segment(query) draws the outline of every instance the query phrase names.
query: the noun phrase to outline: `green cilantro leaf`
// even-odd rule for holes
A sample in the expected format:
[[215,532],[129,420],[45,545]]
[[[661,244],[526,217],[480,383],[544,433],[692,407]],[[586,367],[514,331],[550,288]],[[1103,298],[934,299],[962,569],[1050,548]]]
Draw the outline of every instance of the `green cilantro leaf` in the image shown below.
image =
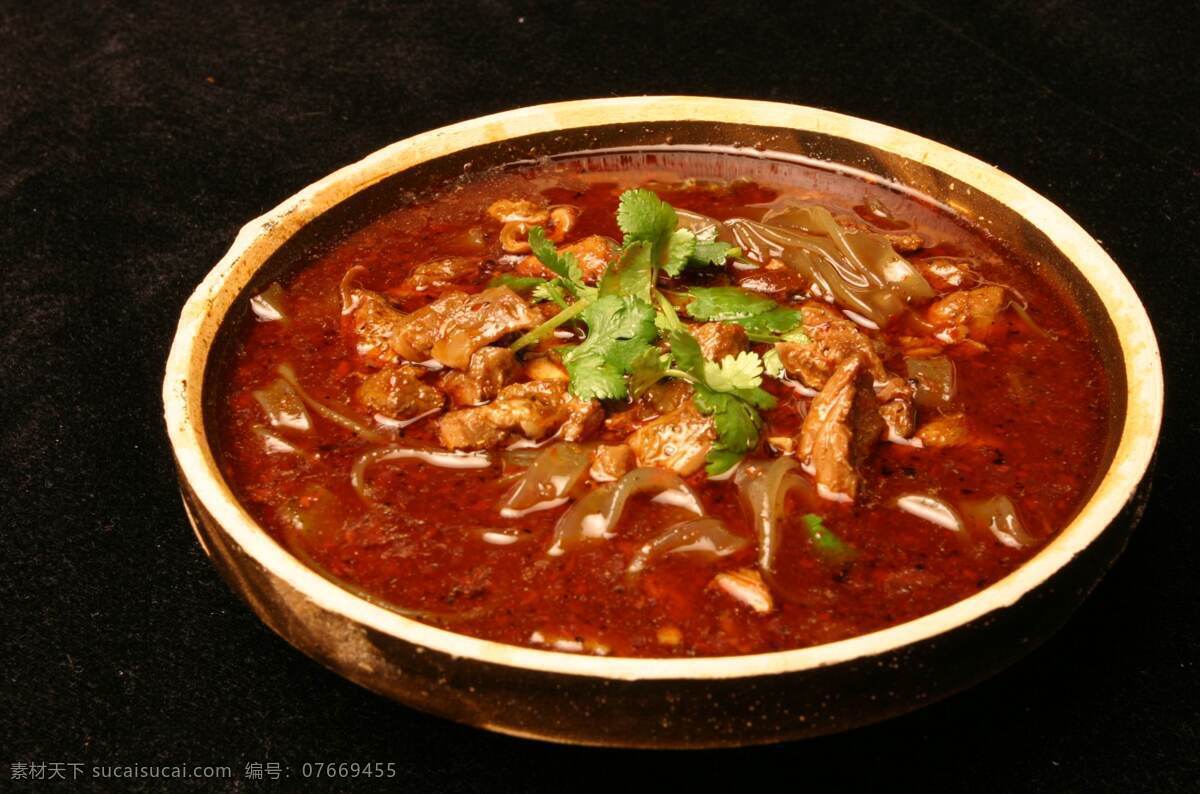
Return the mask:
[[545,236],[544,230],[539,226],[535,226],[529,230],[528,239],[532,252],[541,264],[565,280],[571,282],[582,282],[582,271],[575,256],[570,253],[560,254],[553,245]]
[[649,303],[653,284],[653,267],[651,257],[652,248],[648,243],[639,241],[631,244],[623,251],[619,260],[608,267],[598,285],[600,296],[631,296]]
[[686,293],[692,298],[687,307],[688,314],[696,319],[704,321],[727,321],[756,316],[776,309],[778,305],[775,301],[739,287],[726,286],[722,287],[694,287]]
[[696,236],[690,230],[681,228],[674,231],[669,240],[666,257],[662,264],[663,271],[669,276],[678,277],[693,256],[697,246]]
[[593,347],[586,347],[582,344],[564,354],[563,361],[570,379],[569,385],[572,393],[581,400],[619,398],[627,394],[625,376],[621,369],[607,361],[604,350]]
[[695,245],[688,258],[686,265],[699,266],[722,266],[729,257],[739,257],[742,253],[740,248],[717,239],[717,229],[715,223],[700,227],[693,226],[689,227],[695,238]]
[[694,403],[700,412],[713,417],[717,438],[707,457],[707,473],[711,476],[721,474],[735,465],[757,445],[763,424],[760,414],[750,405],[733,394],[715,391],[702,384],[695,384]]
[[722,266],[728,258],[741,256],[742,252],[740,248],[717,239],[717,226],[711,225],[695,232],[697,241],[688,264],[703,266]]
[[777,403],[776,399],[768,392],[760,387],[744,389],[736,389],[730,392],[743,401],[757,408],[767,410],[775,407]]
[[812,341],[802,326],[798,326],[793,330],[779,336],[778,340],[771,339],[766,341],[778,341],[798,343],[803,344]]
[[697,381],[703,381],[704,375],[704,358],[698,342],[682,325],[668,333],[668,337],[674,366],[681,371]]
[[775,309],[750,317],[733,320],[747,329],[748,333],[761,335],[772,334],[781,335],[794,334],[801,324],[800,314],[798,310],[778,305]]
[[650,346],[640,353],[631,363],[628,389],[630,397],[635,399],[643,394],[652,386],[665,376],[670,356],[659,351],[656,347]]
[[565,354],[562,359],[570,378],[570,390],[580,399],[612,399],[625,397],[628,392],[625,376],[631,372],[636,362],[642,365],[644,352],[651,347],[656,334],[654,310],[648,302],[632,296],[603,295],[584,309],[580,317],[588,327],[588,335],[585,341]]
[[[664,376],[682,377],[694,385],[697,410],[712,417],[717,438],[708,457],[708,472],[715,475],[729,469],[758,444],[763,422],[758,410],[774,407],[775,399],[760,386],[766,364],[758,354],[746,351],[718,362],[706,361],[697,341],[688,331],[668,299],[654,288],[658,269],[675,278],[685,267],[722,265],[728,257],[740,255],[740,249],[715,239],[715,228],[697,232],[680,227],[676,211],[650,190],[636,189],[621,194],[616,220],[624,235],[622,255],[606,271],[596,288],[584,286],[578,261],[572,255],[558,252],[537,226],[529,234],[532,252],[557,278],[533,286],[535,297],[557,302],[564,310],[514,343],[513,350],[531,343],[562,323],[577,317],[588,327],[587,340],[562,354],[573,394],[582,399],[615,399],[642,394]],[[752,339],[772,342],[800,327],[800,312],[736,287],[691,289],[687,313],[695,319],[743,323]],[[670,342],[670,353],[664,355],[653,343],[660,333]],[[566,303],[568,294],[576,298],[573,304]]]
[[722,265],[727,257],[740,254],[740,249],[715,240],[716,228],[705,229],[700,236],[689,228],[679,228],[679,218],[674,208],[648,189],[632,189],[621,193],[617,214],[617,222],[624,235],[623,245],[627,247],[639,242],[650,244],[652,264],[659,267],[670,277],[678,277],[687,265]]
[[672,237],[678,227],[678,217],[674,209],[651,191],[646,189],[634,189],[623,192],[619,200],[617,215],[617,223],[624,235],[624,244],[628,245],[633,242],[646,242],[652,246],[652,254],[654,262],[661,262]]
[[689,289],[688,294],[692,299],[685,308],[689,315],[697,320],[734,322],[744,326],[752,341],[767,342],[777,341],[781,338],[787,341],[808,341],[802,329],[802,315],[800,310],[782,306],[770,299],[737,287],[720,287],[700,288]]
[[584,284],[582,270],[576,257],[570,253],[559,253],[551,242],[546,239],[543,229],[538,225],[529,230],[528,239],[532,252],[542,265],[557,275],[559,285],[576,298],[581,298],[595,294],[595,289]]
[[729,392],[754,389],[762,385],[763,363],[757,352],[745,351],[735,355],[727,355],[718,364],[706,359],[704,363],[705,382],[712,388],[718,391]]
[[786,376],[786,370],[783,365],[777,349],[773,347],[762,355],[762,361],[764,374],[777,379]]
[[728,257],[736,257],[741,254],[741,249],[720,241],[712,241],[698,240],[689,261],[694,264],[714,266],[723,265]]
[[[668,332],[668,336],[674,368],[695,384],[701,384],[715,392],[728,393],[759,408],[773,408],[776,400],[758,385],[750,386],[745,379],[740,384],[734,382],[734,376],[744,364],[738,363],[739,359],[756,370],[761,383],[762,363],[756,354],[750,354],[751,358],[736,359],[732,369],[726,371],[719,365],[705,359],[698,342],[684,327]],[[708,378],[714,370],[720,373],[714,381]]]

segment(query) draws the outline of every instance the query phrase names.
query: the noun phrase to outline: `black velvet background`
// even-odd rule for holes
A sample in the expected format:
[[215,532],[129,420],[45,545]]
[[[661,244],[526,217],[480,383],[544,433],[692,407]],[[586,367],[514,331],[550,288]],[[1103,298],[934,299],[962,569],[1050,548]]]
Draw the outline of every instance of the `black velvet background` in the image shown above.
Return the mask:
[[[0,6],[0,444],[0,645],[0,780],[14,761],[231,764],[277,761],[395,761],[401,788],[436,791],[620,789],[658,778],[677,791],[719,781],[755,792],[766,774],[788,791],[854,788],[1117,791],[1194,789],[1198,780],[1196,458],[1198,435],[1190,390],[1199,375],[1195,325],[1200,231],[1195,4],[1050,2],[857,4],[792,2],[772,7],[730,2],[628,10],[597,2],[278,5],[213,1],[155,7],[136,3],[5,3]],[[160,415],[160,378],[180,305],[246,222],[330,171],[404,136],[481,114],[549,100],[643,93],[698,93],[791,101],[844,111],[917,132],[993,162],[1055,201],[1103,242],[1143,296],[1160,335],[1168,378],[1167,418],[1152,501],[1126,554],[1064,630],[1020,664],[974,690],[890,723],[811,742],[703,755],[628,753],[556,747],[496,736],[434,719],[379,699],[318,667],[265,629],[217,578],[184,522]]]

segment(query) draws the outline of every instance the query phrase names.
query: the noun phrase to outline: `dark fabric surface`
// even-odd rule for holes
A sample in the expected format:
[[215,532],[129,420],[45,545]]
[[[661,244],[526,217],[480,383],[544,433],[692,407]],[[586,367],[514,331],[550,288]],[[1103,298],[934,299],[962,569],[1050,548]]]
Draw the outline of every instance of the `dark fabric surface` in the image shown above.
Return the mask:
[[[1200,167],[1195,10],[1186,4],[966,3],[716,3],[630,11],[600,3],[242,4],[213,1],[178,5],[3,3],[0,7],[0,398],[2,554],[0,778],[8,782],[10,762],[229,764],[240,779],[249,762],[378,761],[396,762],[399,785],[416,790],[558,790],[597,786],[624,788],[665,776],[674,791],[723,780],[751,791],[764,775],[791,790],[876,785],[907,789],[1156,791],[1195,788],[1198,772],[1195,457],[1199,440],[1190,389],[1199,375],[1195,325]],[[695,93],[790,101],[839,110],[914,131],[993,162],[1059,204],[1104,243],[1143,296],[1161,337],[1168,380],[1167,419],[1150,506],[1125,555],[1063,631],[1017,666],[969,692],[890,723],[815,741],[720,753],[651,755],[556,747],[486,734],[395,706],[323,670],[272,634],[229,592],[202,555],[183,516],[160,414],[160,378],[180,306],[244,223],[333,169],[405,136],[484,113],[551,100],[644,93]]]

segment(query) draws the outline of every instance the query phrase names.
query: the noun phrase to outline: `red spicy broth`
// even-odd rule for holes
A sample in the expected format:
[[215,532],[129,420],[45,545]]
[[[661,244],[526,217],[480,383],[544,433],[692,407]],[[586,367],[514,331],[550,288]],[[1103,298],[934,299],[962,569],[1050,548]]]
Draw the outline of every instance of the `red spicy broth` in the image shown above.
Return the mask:
[[[279,283],[286,322],[244,322],[220,391],[217,430],[219,464],[237,496],[267,531],[308,563],[402,611],[453,631],[503,642],[575,652],[636,656],[714,656],[794,649],[852,637],[919,617],[981,591],[1035,555],[1072,517],[1090,493],[1104,450],[1108,414],[1107,381],[1095,342],[1078,308],[1031,265],[931,202],[849,176],[793,163],[727,154],[665,151],[598,155],[523,165],[472,176],[430,199],[380,217]],[[988,333],[986,344],[960,342],[938,348],[955,365],[957,395],[943,407],[917,409],[917,429],[945,414],[965,416],[965,440],[942,448],[880,441],[860,464],[861,488],[853,504],[826,500],[792,509],[784,520],[769,612],[757,612],[712,583],[716,574],[755,566],[755,531],[732,480],[712,481],[701,471],[685,478],[702,498],[705,510],[749,543],[735,554],[710,561],[669,553],[632,578],[626,568],[640,547],[681,517],[679,508],[636,496],[613,536],[554,557],[547,553],[554,527],[569,504],[506,520],[496,507],[513,483],[507,466],[452,470],[409,459],[381,461],[365,472],[373,499],[366,502],[351,484],[351,469],[372,443],[314,413],[310,431],[285,435],[289,451],[263,437],[264,410],[252,394],[275,381],[284,362],[311,396],[371,424],[368,412],[356,407],[355,391],[368,371],[343,320],[340,284],[349,269],[362,266],[359,281],[406,313],[415,311],[444,293],[397,290],[416,265],[438,257],[465,256],[483,260],[477,277],[449,288],[476,293],[520,258],[505,255],[487,208],[500,197],[582,209],[565,243],[596,234],[620,240],[614,214],[623,189],[648,186],[672,206],[715,217],[760,219],[769,208],[796,202],[816,203],[874,233],[919,234],[924,246],[904,255],[916,265],[942,259],[967,260],[983,283],[998,284],[1024,301],[1029,322],[1008,308]],[[949,503],[1004,495],[1017,507],[1027,542],[1016,546],[991,533],[953,530],[896,506],[897,497],[932,494]],[[759,457],[778,455],[766,439],[796,435],[811,400],[784,384],[766,385],[779,401],[765,416]],[[905,373],[904,357],[921,345],[918,332],[901,321],[870,333],[890,371]],[[813,553],[800,516],[813,512],[854,552],[853,562],[833,565]],[[373,429],[405,444],[437,447],[437,415],[398,429]],[[681,284],[737,284],[768,271],[739,269],[732,263],[685,276]],[[589,441],[619,444],[629,430],[605,426]],[[807,299],[801,287],[771,293],[782,304],[800,306]],[[305,515],[304,531],[297,530],[296,511]],[[625,407],[605,405],[610,418]]]

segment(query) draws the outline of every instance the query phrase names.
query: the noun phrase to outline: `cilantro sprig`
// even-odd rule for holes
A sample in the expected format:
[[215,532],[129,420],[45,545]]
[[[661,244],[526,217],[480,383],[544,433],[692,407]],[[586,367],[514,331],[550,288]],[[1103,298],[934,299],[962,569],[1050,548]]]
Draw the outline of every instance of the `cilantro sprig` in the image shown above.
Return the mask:
[[678,216],[673,207],[648,189],[626,190],[620,198],[616,221],[624,236],[624,245],[643,241],[650,244],[653,264],[670,277],[678,277],[687,266],[723,265],[727,258],[741,254],[740,248],[715,240],[716,229],[710,229],[702,238],[688,228],[680,228]]
[[[621,252],[594,288],[586,284],[577,259],[569,252],[559,252],[538,226],[529,231],[530,250],[555,278],[511,280],[510,284],[560,306],[561,311],[516,341],[512,346],[515,351],[538,341],[566,322],[581,321],[587,328],[586,340],[562,353],[571,392],[580,399],[635,399],[664,377],[682,378],[694,386],[693,402],[699,412],[712,418],[717,437],[709,454],[707,470],[711,476],[727,471],[757,446],[764,425],[760,411],[774,407],[775,399],[761,387],[764,375],[778,375],[782,368],[773,349],[763,356],[749,350],[714,361],[705,358],[697,341],[681,320],[670,298],[656,287],[659,273],[676,278],[688,267],[719,266],[741,250],[717,240],[715,227],[696,232],[680,226],[677,211],[651,191],[637,188],[621,194],[616,220],[624,236]],[[687,300],[684,310],[692,320],[739,323],[753,341],[768,342],[803,339],[801,312],[736,287],[693,288],[680,295]]]

